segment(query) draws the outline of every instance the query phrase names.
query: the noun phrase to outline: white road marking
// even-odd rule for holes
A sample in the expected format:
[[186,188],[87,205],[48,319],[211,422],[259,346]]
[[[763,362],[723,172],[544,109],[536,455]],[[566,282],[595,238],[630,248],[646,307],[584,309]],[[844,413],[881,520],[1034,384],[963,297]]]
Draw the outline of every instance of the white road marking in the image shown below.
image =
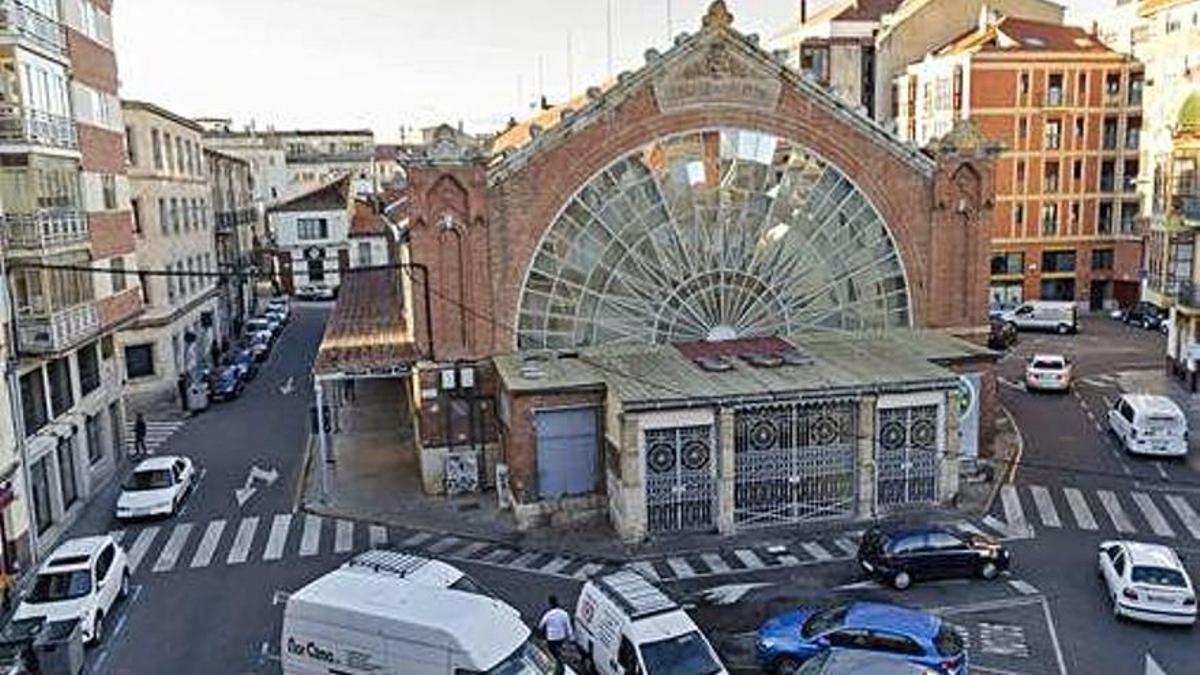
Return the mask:
[[454,553],[454,556],[460,558],[473,558],[475,554],[491,545],[489,542],[475,541],[462,548]]
[[738,558],[747,569],[760,569],[766,566],[764,562],[751,550],[747,549],[738,549],[734,551],[734,556]]
[[193,523],[180,523],[172,531],[158,558],[152,568],[152,572],[164,572],[173,569],[193,527]]
[[653,581],[659,581],[661,578],[651,563],[647,561],[635,561],[630,563],[630,567],[642,574],[645,577]]
[[794,555],[786,554],[787,555],[782,555],[777,558],[779,562],[783,565],[788,566],[795,566],[800,564],[800,559]]
[[244,563],[247,559],[259,521],[257,516],[242,518],[226,560],[226,564],[233,564]]
[[290,529],[292,514],[276,514],[273,519],[268,538],[262,557],[264,561],[278,560],[282,557]]
[[1144,675],[1166,675],[1165,671],[1152,656],[1149,651],[1145,653],[1144,668]]
[[559,556],[552,559],[541,567],[539,571],[549,574],[557,573],[566,567],[571,562],[570,558],[563,557]]
[[160,529],[158,526],[153,526],[140,531],[134,543],[128,552],[128,560],[131,571],[136,571],[141,561],[147,552]]
[[845,538],[838,538],[834,540],[834,544],[844,552],[850,555],[857,555],[858,547],[855,543]]
[[1030,527],[1027,522],[1016,488],[1011,484],[1007,484],[1001,487],[1001,498],[1007,526],[1011,535],[1017,537],[1028,537],[1032,535]]
[[1035,595],[1039,593],[1038,589],[1028,582],[1021,579],[1009,579],[1007,582],[1010,587],[1023,595]]
[[1200,517],[1187,501],[1182,496],[1172,495],[1167,495],[1165,498],[1180,520],[1194,539],[1200,540]]
[[1098,490],[1097,495],[1101,502],[1103,508],[1109,517],[1117,531],[1123,533],[1132,533],[1136,531],[1132,523],[1120,504],[1119,500],[1113,492],[1106,490]]
[[312,556],[318,554],[322,521],[321,517],[310,514],[306,514],[304,527],[299,552],[300,557]]
[[1039,517],[1043,525],[1056,528],[1061,527],[1061,522],[1058,514],[1053,502],[1049,491],[1046,487],[1038,485],[1028,487],[1034,499],[1036,508],[1039,514]]
[[336,523],[334,553],[344,553],[350,551],[353,546],[353,530],[354,522],[340,519]]
[[503,558],[515,552],[513,550],[501,547],[490,552],[482,559],[485,561],[491,563],[498,563]]
[[572,574],[573,577],[580,580],[585,580],[603,569],[603,565],[598,563],[587,563],[581,567]]
[[819,544],[815,542],[803,542],[799,545],[811,556],[817,560],[831,560],[834,556],[827,550]]
[[1160,476],[1164,481],[1168,481],[1169,477],[1165,469],[1165,468],[1161,462],[1155,462],[1154,465],[1158,472]]
[[210,564],[226,524],[226,520],[220,519],[209,522],[199,545],[190,563],[190,567],[195,568],[206,567]]
[[370,525],[368,529],[369,537],[369,543],[370,547],[374,548],[386,545],[388,538],[387,528],[379,525]]
[[1147,494],[1140,492],[1132,492],[1131,496],[1156,535],[1164,537],[1174,537],[1175,533],[1168,523],[1164,516],[1152,499]]
[[523,568],[527,568],[529,564],[542,555],[540,552],[525,552],[507,563],[505,566]]
[[409,537],[402,542],[403,547],[415,547],[432,538],[432,534],[425,532],[420,532]]
[[772,585],[768,583],[757,582],[753,583],[733,584],[711,588],[703,590],[701,594],[710,604],[718,606],[727,606],[735,604],[743,599],[751,591]]
[[123,539],[126,531],[122,529],[120,530],[114,530],[109,532],[109,536],[118,544],[121,544]]
[[695,571],[684,559],[677,557],[670,557],[665,561],[677,578],[690,578],[698,575]]
[[713,573],[722,573],[730,571],[729,565],[716,553],[704,553],[700,555],[701,560],[708,566]]
[[452,536],[447,536],[427,547],[427,550],[432,553],[442,553],[457,546],[463,542],[462,539]]
[[1076,488],[1064,488],[1064,493],[1066,497],[1074,518],[1079,528],[1087,530],[1098,530],[1098,525],[1081,491]]

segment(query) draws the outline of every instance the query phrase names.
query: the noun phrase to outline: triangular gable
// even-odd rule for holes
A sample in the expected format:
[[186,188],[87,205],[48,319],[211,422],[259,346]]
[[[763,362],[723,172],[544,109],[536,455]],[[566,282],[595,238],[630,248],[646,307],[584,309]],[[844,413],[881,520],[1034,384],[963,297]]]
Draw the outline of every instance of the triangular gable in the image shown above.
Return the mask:
[[295,196],[270,208],[268,212],[324,211],[329,210],[335,210],[348,207],[350,202],[349,189],[350,176],[343,176],[331,182]]

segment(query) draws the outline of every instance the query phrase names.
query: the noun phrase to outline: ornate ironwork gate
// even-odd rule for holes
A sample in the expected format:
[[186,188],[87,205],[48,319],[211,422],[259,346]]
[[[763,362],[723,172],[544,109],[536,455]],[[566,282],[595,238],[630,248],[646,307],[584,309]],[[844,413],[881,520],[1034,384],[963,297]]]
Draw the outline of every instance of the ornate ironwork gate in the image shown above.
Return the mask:
[[937,477],[939,464],[938,429],[939,415],[937,405],[916,406],[879,410],[877,461],[877,504],[884,507],[933,502],[937,501]]
[[848,402],[822,405],[785,404],[742,409],[736,412],[734,437],[735,453],[735,478],[734,519],[739,527],[797,522],[820,518],[849,516],[854,512],[856,492],[856,454],[857,404]]
[[714,495],[713,426],[705,425],[645,430],[646,492],[647,522],[648,532],[657,533],[710,529],[714,523]]

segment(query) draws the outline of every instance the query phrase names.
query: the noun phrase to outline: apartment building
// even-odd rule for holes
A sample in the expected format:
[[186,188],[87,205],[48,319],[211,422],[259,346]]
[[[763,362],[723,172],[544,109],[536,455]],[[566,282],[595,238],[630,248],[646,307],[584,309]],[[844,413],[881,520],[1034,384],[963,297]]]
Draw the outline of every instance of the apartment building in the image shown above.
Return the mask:
[[345,176],[323,186],[277,205],[268,212],[269,227],[276,239],[277,273],[281,290],[285,293],[291,293],[300,286],[313,285],[336,289],[340,286],[342,272],[351,266],[350,227],[354,216],[353,199],[350,193],[351,177]]
[[236,130],[230,118],[201,118],[194,120],[205,129],[205,147],[245,161],[249,165],[252,183],[252,198],[260,213],[264,213],[268,206],[293,196],[289,191],[289,176],[286,164],[286,155],[281,140],[270,127],[264,131],[257,130],[253,124],[241,130]]
[[970,119],[985,136],[1006,148],[996,163],[996,202],[992,227],[991,303],[1005,306],[1032,299],[1073,301],[1094,311],[1128,305],[1138,298],[1141,247],[1136,193],[1143,122],[1142,113],[1143,67],[1129,56],[1112,51],[1083,29],[988,13],[982,13],[977,28],[931,52],[895,81],[895,96],[898,103],[897,132],[901,138],[925,146],[948,134],[958,122]]
[[244,322],[253,315],[260,280],[264,279],[263,271],[273,270],[273,260],[269,257],[263,216],[256,203],[254,172],[250,161],[209,148],[205,150],[205,162],[207,166],[215,226],[215,251],[217,268],[225,274],[219,285],[220,298],[218,307],[224,339],[232,341],[241,334]]
[[295,130],[274,132],[285,152],[289,197],[319,188],[343,177],[349,177],[351,195],[368,195],[374,191],[373,168],[375,142],[373,133],[369,130]]
[[[4,3],[0,18],[0,61],[7,76],[0,83],[0,197],[6,219],[4,255],[15,323],[12,332],[16,359],[7,379],[16,410],[14,424],[25,490],[13,498],[25,502],[32,526],[24,539],[15,523],[5,522],[6,546],[19,558],[47,550],[95,492],[114,474],[124,426],[121,378],[113,335],[142,312],[142,296],[137,277],[123,272],[138,268],[125,164],[124,127],[117,92],[117,67],[112,47],[111,0],[30,0]],[[95,272],[67,268],[74,266],[100,270]]]
[[807,7],[817,4],[802,0],[797,15],[771,40],[770,49],[781,54],[788,65],[827,86],[848,105],[885,124],[891,123],[896,117],[891,84],[913,61],[976,26],[981,12],[985,7],[1008,15],[1061,24],[1064,14],[1063,6],[1047,0],[850,0],[835,0],[810,15]]
[[138,259],[140,270],[165,270],[170,276],[140,273],[145,313],[119,334],[118,343],[127,384],[127,402],[132,408],[147,408],[168,398],[178,401],[179,379],[197,380],[205,367],[211,365],[212,346],[220,340],[217,279],[209,275],[217,271],[217,259],[207,174],[203,154],[203,129],[194,122],[149,102],[123,101],[127,157]]

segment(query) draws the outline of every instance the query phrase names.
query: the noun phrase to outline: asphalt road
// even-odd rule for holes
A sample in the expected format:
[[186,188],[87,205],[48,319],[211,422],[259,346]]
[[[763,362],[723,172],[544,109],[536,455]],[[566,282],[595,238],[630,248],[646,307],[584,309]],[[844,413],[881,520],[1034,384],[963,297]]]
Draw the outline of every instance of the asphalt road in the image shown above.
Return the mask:
[[[767,617],[801,604],[826,605],[858,599],[888,600],[937,612],[957,627],[969,645],[973,672],[1001,674],[1144,673],[1147,654],[1168,674],[1195,672],[1196,633],[1114,621],[1094,573],[1097,543],[1122,536],[1172,543],[1187,555],[1191,576],[1200,580],[1200,536],[1166,498],[1182,496],[1200,510],[1200,478],[1192,461],[1164,462],[1135,461],[1116,452],[1101,428],[1104,408],[1125,383],[1162,368],[1162,337],[1101,320],[1087,323],[1081,336],[1027,335],[1000,367],[1006,382],[1019,383],[1024,357],[1036,351],[1067,353],[1076,361],[1077,384],[1072,395],[1044,395],[1025,392],[1019,385],[1002,387],[1001,396],[1021,427],[1026,446],[1014,488],[992,510],[996,520],[1026,527],[1007,543],[1017,560],[1011,573],[995,581],[956,581],[917,586],[902,594],[869,581],[845,557],[663,581],[666,589],[686,604],[735,672],[756,672],[749,649],[752,631]],[[399,545],[419,541],[436,550],[440,544],[426,535],[293,514],[312,388],[308,372],[323,327],[324,309],[299,306],[270,362],[241,399],[198,415],[166,441],[162,452],[189,454],[205,471],[202,483],[178,518],[123,528],[110,519],[116,491],[98,497],[76,533],[122,530],[122,543],[138,561],[133,596],[110,621],[106,644],[89,651],[89,673],[276,674],[281,611],[275,596],[297,588],[383,537]],[[547,557],[530,563],[531,570],[487,562],[486,555],[453,557],[462,541],[447,550],[452,560],[536,622],[550,592],[572,604],[582,583]],[[254,481],[256,491],[242,507],[234,497],[254,467],[279,474],[274,484]],[[1080,525],[1073,490],[1096,522],[1092,530]],[[1163,517],[1152,522],[1143,509],[1148,500]],[[1052,506],[1057,525],[1047,524],[1046,501]],[[1123,521],[1109,511],[1114,503]],[[660,572],[673,566],[659,561]]]

